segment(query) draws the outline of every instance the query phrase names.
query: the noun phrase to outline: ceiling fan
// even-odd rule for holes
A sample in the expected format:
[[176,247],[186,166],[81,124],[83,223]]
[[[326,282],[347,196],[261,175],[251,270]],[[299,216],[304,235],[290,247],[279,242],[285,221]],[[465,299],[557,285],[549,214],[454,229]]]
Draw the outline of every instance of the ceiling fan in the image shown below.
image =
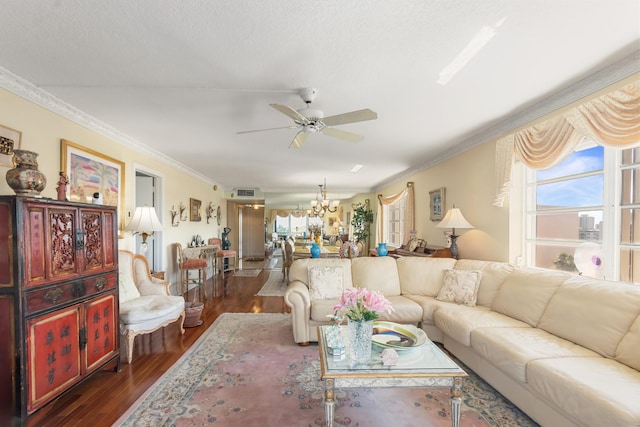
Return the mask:
[[307,105],[305,109],[296,110],[286,105],[276,104],[269,104],[275,109],[293,119],[295,125],[273,128],[245,131],[237,132],[240,134],[273,130],[282,129],[299,129],[289,148],[301,148],[309,133],[319,133],[328,136],[351,142],[356,142],[361,141],[364,137],[360,135],[335,128],[333,126],[370,120],[377,119],[377,113],[369,109],[364,109],[336,115],[324,117],[324,113],[320,110],[310,108],[312,103],[316,96],[318,91],[314,88],[304,88],[300,90],[299,94],[302,99]]

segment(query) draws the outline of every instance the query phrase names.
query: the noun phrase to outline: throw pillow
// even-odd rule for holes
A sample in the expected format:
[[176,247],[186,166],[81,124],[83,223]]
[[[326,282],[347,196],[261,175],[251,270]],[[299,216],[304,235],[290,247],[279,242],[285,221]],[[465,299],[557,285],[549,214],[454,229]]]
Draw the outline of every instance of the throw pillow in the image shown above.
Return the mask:
[[130,300],[140,297],[141,295],[138,289],[133,281],[131,277],[125,274],[119,274],[119,298],[120,304]]
[[328,299],[339,298],[344,289],[344,274],[342,266],[314,266],[309,268],[309,286],[311,299]]
[[475,306],[476,304],[478,291],[482,273],[480,270],[463,270],[447,269],[444,274],[443,284],[436,298],[438,300],[471,306]]

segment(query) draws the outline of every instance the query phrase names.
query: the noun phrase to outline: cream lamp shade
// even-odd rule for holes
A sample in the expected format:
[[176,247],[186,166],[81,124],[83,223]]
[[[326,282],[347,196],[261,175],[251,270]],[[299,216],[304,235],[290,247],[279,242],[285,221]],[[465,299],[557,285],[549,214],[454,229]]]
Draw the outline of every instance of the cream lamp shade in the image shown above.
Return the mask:
[[456,241],[458,236],[454,233],[456,228],[475,228],[464,217],[459,208],[453,208],[448,210],[444,218],[436,227],[441,228],[450,228],[452,229],[450,250],[453,258],[458,259],[458,249]]
[[153,234],[156,231],[162,231],[163,228],[153,207],[143,206],[145,207],[136,207],[136,209],[132,219],[125,228],[126,231],[132,231],[136,234],[141,234],[142,240],[142,244],[146,246],[146,240],[148,236]]

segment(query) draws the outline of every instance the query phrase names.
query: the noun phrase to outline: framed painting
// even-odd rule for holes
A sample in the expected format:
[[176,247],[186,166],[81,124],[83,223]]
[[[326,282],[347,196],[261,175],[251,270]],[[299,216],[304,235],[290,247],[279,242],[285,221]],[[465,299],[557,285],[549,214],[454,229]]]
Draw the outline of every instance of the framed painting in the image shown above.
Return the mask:
[[430,221],[441,221],[443,218],[443,213],[445,210],[445,187],[443,187],[429,192],[430,198]]
[[201,201],[196,199],[190,198],[190,221],[197,222],[201,221]]
[[67,140],[62,139],[61,144],[61,170],[69,177],[69,184],[67,190],[67,200],[91,204],[94,193],[101,193],[103,200],[103,205],[118,206],[119,230],[122,219],[121,210],[124,203],[124,181],[125,163]]
[[13,149],[20,149],[21,141],[21,132],[4,126],[0,125],[0,166],[13,167]]

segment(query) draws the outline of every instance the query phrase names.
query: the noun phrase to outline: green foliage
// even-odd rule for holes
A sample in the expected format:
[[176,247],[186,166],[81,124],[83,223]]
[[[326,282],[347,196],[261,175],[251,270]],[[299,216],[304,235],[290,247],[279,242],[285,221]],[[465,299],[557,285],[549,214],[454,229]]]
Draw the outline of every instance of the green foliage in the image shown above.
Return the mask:
[[354,237],[356,242],[365,242],[368,237],[370,233],[369,226],[373,219],[373,211],[369,207],[368,203],[358,203],[354,208],[354,213],[353,218],[351,224],[353,227],[354,233]]
[[577,271],[577,268],[574,262],[574,258],[572,255],[565,253],[561,253],[553,262],[556,268],[556,269],[564,271],[573,272]]

